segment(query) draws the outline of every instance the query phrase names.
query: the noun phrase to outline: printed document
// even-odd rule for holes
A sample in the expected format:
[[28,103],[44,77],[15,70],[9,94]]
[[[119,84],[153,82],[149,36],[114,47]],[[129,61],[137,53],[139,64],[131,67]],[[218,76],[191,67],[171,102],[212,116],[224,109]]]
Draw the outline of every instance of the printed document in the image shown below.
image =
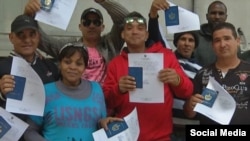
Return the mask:
[[27,128],[28,126],[28,124],[24,122],[23,121],[12,114],[6,111],[1,107],[0,108],[0,140],[3,141],[18,141],[19,139]]
[[92,134],[94,138],[94,141],[136,141],[138,139],[140,130],[139,127],[138,117],[137,113],[137,109],[135,108],[130,114],[123,118],[127,124],[128,128],[125,130],[109,138],[108,138],[106,133],[104,129],[103,128],[97,131]]
[[235,111],[236,105],[236,103],[233,97],[217,82],[214,78],[210,76],[209,78],[209,82],[207,86],[207,88],[218,92],[218,94],[214,102],[212,107],[210,107],[206,105],[198,103],[196,105],[194,109],[194,111],[198,112],[219,123],[224,125],[228,125],[230,122],[233,115]]
[[[167,31],[169,34],[174,33],[183,32],[185,31],[200,30],[200,23],[199,16],[197,14],[187,10],[183,8],[178,6],[179,23],[178,25],[165,26],[167,27]],[[176,5],[170,2],[169,1],[170,7],[172,6],[176,6]]]
[[142,84],[142,88],[138,88],[137,87],[135,91],[129,91],[129,98],[130,102],[147,103],[164,103],[164,85],[158,78],[159,71],[163,69],[163,54],[161,53],[129,53],[128,56],[129,63],[129,67],[141,67],[142,69],[142,79],[143,77]]
[[61,29],[66,30],[70,21],[71,18],[74,10],[76,6],[77,0],[55,0],[55,1],[51,10],[52,11],[49,11],[41,10],[37,12],[35,18],[36,20],[49,25],[54,26]]
[[11,75],[19,76],[21,77],[25,77],[26,79],[23,95],[22,100],[10,98],[7,98],[6,105],[6,110],[9,112],[32,115],[42,116],[44,112],[45,100],[45,93],[44,86],[42,81],[38,75],[33,69],[23,58],[17,57],[13,57],[13,59],[11,71]]

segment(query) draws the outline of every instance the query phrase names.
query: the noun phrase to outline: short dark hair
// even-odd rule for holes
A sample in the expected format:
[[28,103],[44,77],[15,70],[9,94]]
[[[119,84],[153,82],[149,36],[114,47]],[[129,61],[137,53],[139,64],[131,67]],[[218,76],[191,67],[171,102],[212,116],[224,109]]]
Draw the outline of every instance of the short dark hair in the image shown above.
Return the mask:
[[237,33],[234,25],[228,22],[222,22],[224,23],[219,23],[214,27],[212,31],[212,35],[213,35],[215,31],[222,29],[230,29],[232,32],[232,34],[236,40],[237,36]]
[[77,43],[68,43],[62,47],[60,51],[59,52],[59,57],[58,55],[59,62],[61,62],[63,58],[68,58],[72,56],[73,55],[75,54],[73,53],[79,52],[81,55],[84,61],[84,64],[86,68],[88,65],[89,56],[87,50],[82,43],[75,42]]
[[227,13],[227,8],[225,4],[223,2],[219,1],[214,1],[211,3],[210,4],[208,7],[207,12],[208,14],[211,8],[214,4],[220,4],[224,6],[225,8],[225,13]]

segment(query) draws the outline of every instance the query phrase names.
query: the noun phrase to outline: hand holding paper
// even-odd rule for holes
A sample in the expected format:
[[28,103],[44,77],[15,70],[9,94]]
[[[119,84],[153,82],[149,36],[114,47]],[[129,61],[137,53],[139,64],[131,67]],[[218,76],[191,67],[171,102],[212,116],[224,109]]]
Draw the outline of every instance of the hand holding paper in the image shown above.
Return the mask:
[[[16,85],[13,91],[6,95],[7,96],[6,105],[6,110],[13,113],[36,115],[40,116],[43,115],[45,102],[45,92],[43,83],[40,77],[39,76],[27,62],[23,58],[17,57],[13,57],[13,60],[11,70],[11,75],[14,75],[14,78],[16,82]],[[22,76],[24,77],[19,77]]]
[[[177,6],[174,4],[170,2],[170,7],[169,9],[165,11],[165,17],[167,29],[168,33],[176,33],[180,32],[196,30],[200,30],[200,22],[199,17],[197,14],[187,10],[181,7]],[[178,15],[178,19],[177,17]]]
[[[60,28],[64,30],[66,30],[70,21],[72,15],[76,5],[77,1],[78,0],[55,0],[54,4],[53,2],[53,8],[52,6],[50,12],[43,10],[38,11],[36,15],[35,19],[46,24]],[[47,0],[43,0],[45,1]]]
[[166,21],[165,19],[166,23],[166,27],[167,26],[179,25],[179,17],[178,6],[171,6],[169,9],[165,10],[165,17]]
[[12,114],[8,112],[2,108],[0,106],[0,140],[3,141],[18,141],[19,139],[27,128],[28,126],[28,124],[23,121]]
[[163,69],[163,54],[161,53],[129,53],[128,56],[130,73],[132,73],[131,75],[137,78],[136,83],[137,83],[137,87],[139,87],[138,84],[142,84],[140,88],[133,91],[129,91],[129,100],[130,102],[149,103],[163,103],[164,101],[164,90],[163,83],[157,78],[159,71]]
[[136,107],[130,114],[125,117],[124,116],[124,121],[120,121],[112,122],[112,123],[108,125],[109,130],[105,131],[103,128],[99,130],[92,133],[93,137],[95,141],[135,141],[138,139],[140,130],[139,128],[139,124],[137,112],[137,111]]
[[55,0],[41,0],[41,9],[46,10],[44,11],[50,12],[53,6]]
[[23,99],[23,95],[26,81],[26,78],[24,77],[18,76],[14,76],[15,86],[13,90],[14,91],[12,91],[8,93],[7,93],[6,97],[9,98],[17,100],[21,100]]
[[[207,94],[207,99],[203,104],[197,103],[194,109],[194,111],[198,112],[217,122],[221,124],[227,125],[229,124],[234,113],[236,107],[236,103],[232,96],[212,77],[209,77],[209,82],[206,89],[203,92],[205,96],[205,100]],[[208,99],[212,100],[210,101],[210,103]]]
[[108,124],[108,130],[105,130],[106,134],[108,138],[112,137],[117,134],[127,129],[128,127],[127,123],[124,121],[115,121]]
[[201,103],[207,106],[212,107],[217,97],[218,93],[217,91],[207,88],[204,88],[202,92],[202,94],[204,97],[204,101]]

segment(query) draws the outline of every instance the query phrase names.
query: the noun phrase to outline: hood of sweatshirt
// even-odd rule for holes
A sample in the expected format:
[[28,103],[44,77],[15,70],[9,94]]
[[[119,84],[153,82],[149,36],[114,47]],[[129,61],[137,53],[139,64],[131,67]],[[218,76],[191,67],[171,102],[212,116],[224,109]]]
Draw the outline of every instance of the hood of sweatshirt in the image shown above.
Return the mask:
[[[153,42],[148,45],[150,46],[146,47],[146,49],[144,53],[162,53],[164,49],[168,49],[161,43],[163,42],[158,41],[160,42],[157,42],[153,43]],[[123,49],[121,53],[122,56],[126,58],[128,57],[128,53],[129,53],[128,47],[127,47],[123,48]]]
[[206,23],[207,24],[202,24],[200,28],[200,34],[206,38],[207,38],[211,39],[212,37],[212,29],[210,25]]

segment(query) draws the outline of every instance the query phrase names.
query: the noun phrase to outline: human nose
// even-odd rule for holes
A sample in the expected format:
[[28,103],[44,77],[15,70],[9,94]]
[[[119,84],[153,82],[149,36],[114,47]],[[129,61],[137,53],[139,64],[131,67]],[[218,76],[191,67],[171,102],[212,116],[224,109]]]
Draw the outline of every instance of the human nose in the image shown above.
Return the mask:
[[224,40],[221,40],[220,43],[220,47],[225,47],[226,43]]
[[93,21],[90,21],[89,27],[95,27],[95,25]]
[[221,17],[220,13],[216,13],[215,15],[215,19],[220,19]]
[[71,63],[69,66],[70,69],[75,69],[76,68],[76,64],[75,63]]
[[25,42],[31,42],[32,38],[33,37],[28,36],[24,36],[23,39]]
[[184,40],[184,45],[186,46],[190,46],[192,42],[187,39],[188,40]]
[[184,44],[187,45],[190,43],[189,40],[184,40]]
[[137,34],[139,31],[139,29],[135,27],[132,29],[132,33],[135,34]]

